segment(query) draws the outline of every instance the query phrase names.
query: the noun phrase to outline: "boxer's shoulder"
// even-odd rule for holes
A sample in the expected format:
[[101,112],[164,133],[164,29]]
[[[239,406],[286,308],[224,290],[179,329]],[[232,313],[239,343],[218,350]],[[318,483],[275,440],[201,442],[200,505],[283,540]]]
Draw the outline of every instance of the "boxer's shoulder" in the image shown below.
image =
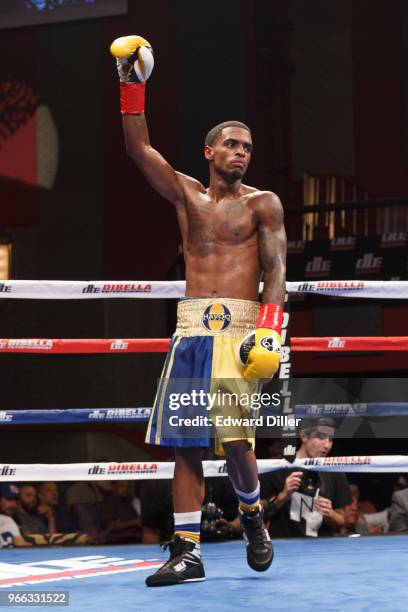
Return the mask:
[[202,183],[194,178],[177,171],[177,177],[180,184],[186,191],[191,192],[196,192],[205,194],[206,190]]
[[269,217],[271,216],[276,219],[283,219],[283,207],[279,197],[274,192],[258,190],[250,195],[250,204],[258,218],[261,220],[265,217]]

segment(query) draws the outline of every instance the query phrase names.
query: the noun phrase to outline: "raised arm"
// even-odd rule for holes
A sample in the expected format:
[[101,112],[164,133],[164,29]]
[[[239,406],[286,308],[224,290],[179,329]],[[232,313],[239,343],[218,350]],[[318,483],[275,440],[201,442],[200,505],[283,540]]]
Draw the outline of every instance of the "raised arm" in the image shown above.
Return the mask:
[[145,90],[145,82],[149,77],[153,68],[153,54],[150,44],[140,36],[127,36],[115,40],[111,46],[111,53],[116,59],[120,80],[121,102],[121,110],[123,117],[123,126],[127,153],[134,161],[151,185],[164,197],[176,205],[183,202],[183,175],[178,175],[162,155],[150,145],[148,130],[144,112]]
[[262,295],[262,303],[266,304],[271,303],[276,304],[283,308],[285,296],[286,266],[286,257],[287,243],[284,225],[283,208],[279,198],[273,193],[267,192],[259,203],[257,210],[259,223],[258,228],[258,250],[261,267],[263,273],[264,287]]
[[148,130],[144,113],[140,114],[123,114],[123,126],[126,149],[127,153],[135,163],[155,190],[172,203],[177,205],[183,202],[183,197],[182,180],[180,176],[164,158],[159,152],[150,145]]

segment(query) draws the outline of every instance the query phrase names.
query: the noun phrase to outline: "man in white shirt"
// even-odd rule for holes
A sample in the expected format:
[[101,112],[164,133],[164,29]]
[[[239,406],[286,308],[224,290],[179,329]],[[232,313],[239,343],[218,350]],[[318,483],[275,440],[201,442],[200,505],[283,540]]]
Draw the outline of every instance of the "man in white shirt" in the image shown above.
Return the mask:
[[22,535],[18,526],[12,517],[17,508],[17,502],[19,494],[19,490],[17,486],[13,484],[2,483],[0,486],[0,547],[9,547],[13,546],[13,537]]

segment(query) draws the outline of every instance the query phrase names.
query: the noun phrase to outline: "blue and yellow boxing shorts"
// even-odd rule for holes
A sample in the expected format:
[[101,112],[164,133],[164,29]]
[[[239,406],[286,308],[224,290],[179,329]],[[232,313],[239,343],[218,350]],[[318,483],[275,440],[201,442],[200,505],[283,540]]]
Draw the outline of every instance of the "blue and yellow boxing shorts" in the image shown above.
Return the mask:
[[238,355],[241,341],[250,332],[254,331],[259,312],[259,303],[251,301],[221,298],[215,300],[210,298],[194,299],[186,298],[178,303],[177,328],[173,336],[159,383],[146,435],[146,443],[171,447],[210,447],[212,437],[216,438],[215,452],[223,455],[222,442],[245,439],[254,444],[254,427],[247,424],[250,413],[250,396],[258,390],[258,384],[243,379],[243,368]]

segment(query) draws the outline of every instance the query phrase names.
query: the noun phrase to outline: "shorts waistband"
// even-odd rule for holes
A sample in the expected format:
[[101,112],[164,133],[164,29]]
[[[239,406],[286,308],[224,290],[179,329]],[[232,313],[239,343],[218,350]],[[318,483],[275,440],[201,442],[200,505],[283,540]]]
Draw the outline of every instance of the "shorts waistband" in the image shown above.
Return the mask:
[[239,336],[245,335],[254,329],[259,313],[259,302],[227,298],[203,298],[197,299],[196,298],[179,301],[177,312],[177,327],[174,335],[181,336],[212,336],[216,335]]

